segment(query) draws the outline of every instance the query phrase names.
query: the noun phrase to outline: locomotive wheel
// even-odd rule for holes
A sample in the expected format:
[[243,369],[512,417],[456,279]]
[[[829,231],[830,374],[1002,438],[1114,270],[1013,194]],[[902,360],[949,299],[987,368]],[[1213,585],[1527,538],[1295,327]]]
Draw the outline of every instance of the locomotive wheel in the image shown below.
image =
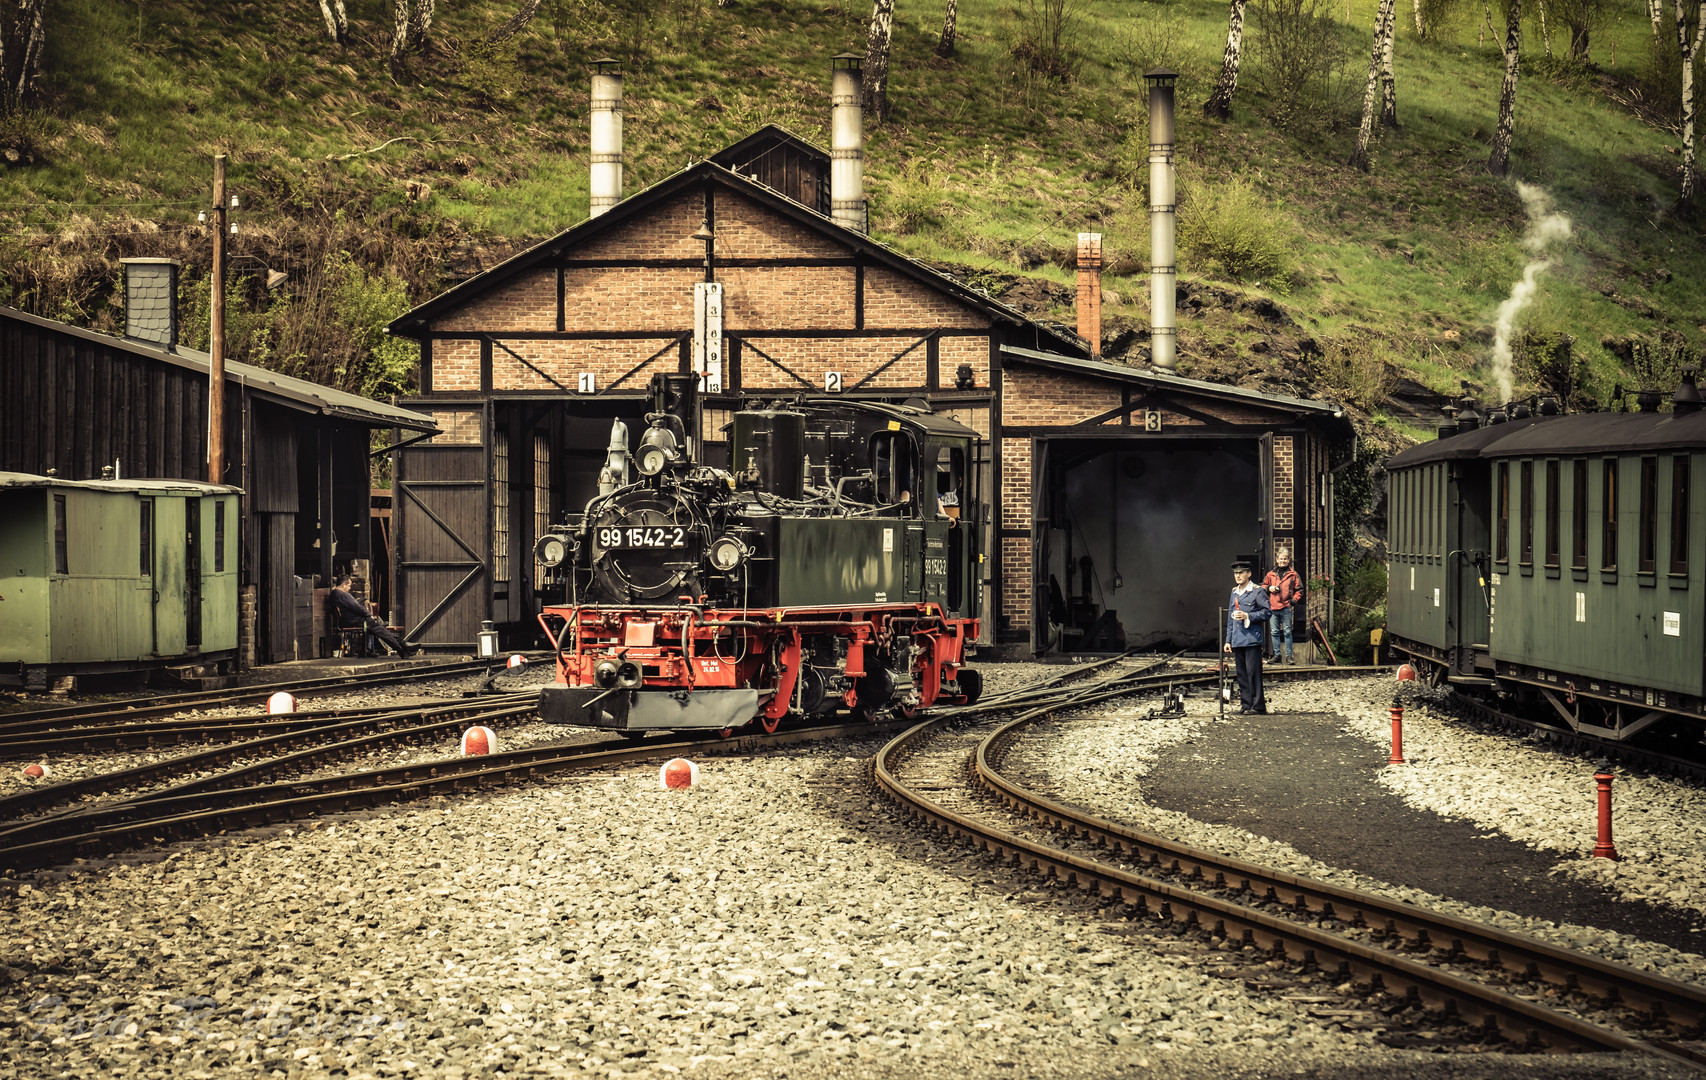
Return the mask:
[[983,685],[983,680],[980,672],[972,669],[963,669],[958,673],[957,682],[966,705],[975,705],[981,696]]
[[756,719],[765,734],[774,734],[778,729],[781,723],[782,717],[770,718],[761,715]]

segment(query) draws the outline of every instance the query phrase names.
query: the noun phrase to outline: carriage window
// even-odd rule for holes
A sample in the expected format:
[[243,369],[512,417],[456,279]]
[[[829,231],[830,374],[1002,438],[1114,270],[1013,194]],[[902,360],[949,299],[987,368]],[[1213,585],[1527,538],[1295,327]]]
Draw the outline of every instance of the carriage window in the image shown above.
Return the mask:
[[1647,574],[1654,573],[1656,569],[1657,479],[1657,457],[1642,457],[1640,469],[1640,515],[1638,525],[1638,573]]
[[225,532],[226,526],[223,500],[214,500],[214,541],[215,545],[214,562],[214,573],[223,573],[225,569]]
[[1586,569],[1588,563],[1588,463],[1584,458],[1573,461],[1572,551],[1572,568]]
[[54,531],[55,573],[68,574],[68,545],[66,496],[56,494],[53,498],[54,504]]
[[1678,454],[1672,458],[1672,482],[1670,545],[1670,573],[1676,575],[1686,575],[1688,571],[1688,527],[1691,508],[1689,484],[1690,458],[1684,454]]
[[1618,565],[1618,497],[1617,482],[1618,462],[1614,459],[1604,459],[1602,463],[1602,502],[1604,514],[1602,528],[1602,570],[1615,571]]
[[1532,565],[1534,548],[1533,487],[1533,462],[1524,460],[1521,464],[1521,530],[1520,565]]
[[1547,460],[1546,468],[1545,566],[1557,568],[1560,564],[1561,544],[1560,528],[1561,524],[1561,463],[1556,460]]
[[145,577],[152,576],[152,541],[154,500],[150,498],[140,499],[139,534],[140,538],[139,557],[139,575]]
[[1497,535],[1495,549],[1495,559],[1501,563],[1509,563],[1510,515],[1509,468],[1508,462],[1501,462],[1498,467],[1497,494]]

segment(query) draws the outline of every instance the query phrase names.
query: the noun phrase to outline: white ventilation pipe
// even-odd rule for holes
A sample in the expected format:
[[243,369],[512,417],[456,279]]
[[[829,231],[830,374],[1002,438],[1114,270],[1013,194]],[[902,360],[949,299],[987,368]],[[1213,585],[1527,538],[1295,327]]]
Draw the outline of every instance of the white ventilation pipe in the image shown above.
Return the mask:
[[847,53],[832,57],[832,132],[830,181],[832,218],[839,224],[862,233],[867,231],[863,161],[861,55]]
[[591,136],[590,217],[596,217],[604,213],[622,199],[623,191],[622,75],[618,61],[607,58],[594,61],[594,73],[592,78],[590,112]]
[[1155,367],[1170,370],[1176,365],[1176,282],[1174,126],[1174,90],[1178,73],[1164,68],[1157,68],[1145,74],[1149,87],[1151,252],[1151,328],[1152,362]]

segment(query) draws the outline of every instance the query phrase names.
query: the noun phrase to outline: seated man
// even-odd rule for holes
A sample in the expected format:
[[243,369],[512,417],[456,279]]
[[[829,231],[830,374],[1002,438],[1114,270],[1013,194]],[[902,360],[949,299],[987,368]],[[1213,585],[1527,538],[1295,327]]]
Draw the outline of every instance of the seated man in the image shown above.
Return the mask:
[[329,594],[329,601],[336,610],[337,625],[341,629],[365,629],[370,637],[378,640],[393,652],[406,659],[414,655],[415,649],[408,647],[397,634],[370,614],[366,605],[349,591],[352,580],[352,576],[346,573],[339,576]]

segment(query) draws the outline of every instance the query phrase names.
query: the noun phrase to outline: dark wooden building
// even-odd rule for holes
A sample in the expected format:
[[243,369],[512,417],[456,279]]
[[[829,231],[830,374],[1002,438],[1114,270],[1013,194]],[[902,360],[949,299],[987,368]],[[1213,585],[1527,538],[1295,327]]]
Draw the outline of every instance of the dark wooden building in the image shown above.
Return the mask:
[[[250,662],[269,662],[314,656],[319,636],[316,616],[302,614],[316,586],[328,583],[336,568],[363,565],[373,554],[369,523],[371,439],[374,429],[423,434],[436,431],[430,417],[245,364],[226,364],[223,483],[241,488],[241,647]],[[125,478],[207,479],[209,356],[177,345],[176,265],[164,259],[128,263],[128,337],[117,338],[0,307],[0,469],[80,480],[100,478],[109,467]]]

